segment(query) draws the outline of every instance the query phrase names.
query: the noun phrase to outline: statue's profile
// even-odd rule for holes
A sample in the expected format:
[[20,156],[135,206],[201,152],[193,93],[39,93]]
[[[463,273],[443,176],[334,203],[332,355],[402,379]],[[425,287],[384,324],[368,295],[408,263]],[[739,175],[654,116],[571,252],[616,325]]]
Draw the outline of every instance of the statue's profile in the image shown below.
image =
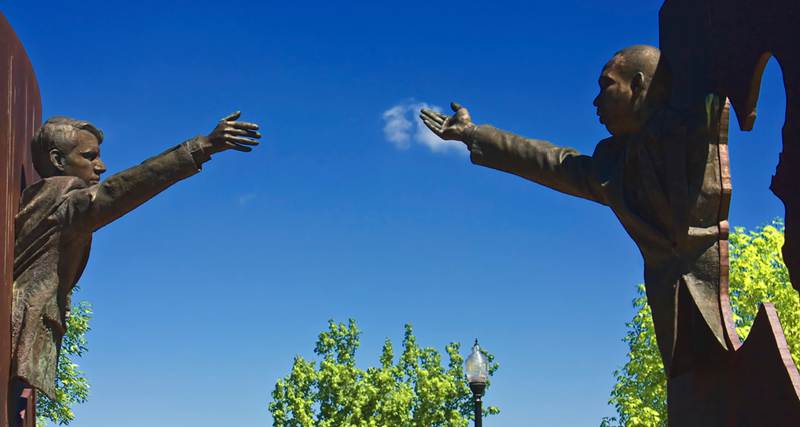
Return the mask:
[[250,151],[260,136],[257,124],[237,121],[239,112],[222,119],[209,135],[192,138],[140,164],[101,181],[100,177],[107,170],[99,154],[104,134],[90,122],[64,117],[52,117],[37,131],[31,145],[33,164],[42,179],[26,188],[22,193],[19,211],[15,219],[15,248],[12,311],[12,390],[18,390],[28,384],[55,399],[56,364],[67,321],[71,293],[82,273],[89,256],[93,232],[125,214],[180,180],[196,174],[213,154],[226,150]]
[[[512,173],[559,191],[609,206],[637,245],[644,259],[647,297],[652,310],[659,348],[668,375],[672,377],[693,368],[700,362],[714,359],[733,350],[722,305],[720,285],[720,239],[726,239],[727,225],[718,223],[720,208],[719,157],[711,155],[716,143],[710,130],[719,121],[724,99],[710,97],[698,123],[688,123],[668,107],[669,77],[660,60],[660,52],[656,47],[637,45],[618,51],[602,70],[599,80],[600,90],[594,101],[600,121],[612,136],[598,143],[592,156],[582,155],[572,149],[559,147],[544,141],[524,138],[486,125],[478,126],[473,123],[468,110],[455,103],[451,106],[455,113],[452,117],[425,108],[420,117],[432,131],[443,139],[463,141],[469,149],[473,163]],[[687,133],[707,143],[687,145]]]

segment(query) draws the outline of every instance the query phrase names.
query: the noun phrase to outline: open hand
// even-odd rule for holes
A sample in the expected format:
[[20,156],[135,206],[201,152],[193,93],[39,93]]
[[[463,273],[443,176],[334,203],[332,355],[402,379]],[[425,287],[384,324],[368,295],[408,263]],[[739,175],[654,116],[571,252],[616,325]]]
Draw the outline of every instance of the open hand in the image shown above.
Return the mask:
[[209,154],[215,153],[230,149],[245,152],[252,151],[251,147],[260,144],[257,140],[262,137],[258,130],[260,126],[254,123],[235,121],[241,116],[241,112],[237,111],[223,118],[220,121],[210,134],[205,137],[204,149],[208,150]]
[[420,117],[425,125],[436,135],[445,140],[456,140],[463,141],[469,132],[476,127],[472,121],[468,110],[455,102],[451,102],[451,109],[456,113],[452,116],[447,116],[441,113],[428,109],[422,109],[420,113]]

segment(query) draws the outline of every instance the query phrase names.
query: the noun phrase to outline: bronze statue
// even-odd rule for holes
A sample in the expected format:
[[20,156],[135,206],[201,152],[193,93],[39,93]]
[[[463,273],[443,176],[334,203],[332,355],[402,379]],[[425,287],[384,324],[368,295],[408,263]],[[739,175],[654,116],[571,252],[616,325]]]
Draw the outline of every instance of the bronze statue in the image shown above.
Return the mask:
[[[730,23],[730,7],[708,8],[686,0],[672,0],[662,8],[662,43],[666,40],[671,56],[666,59],[656,47],[633,46],[616,53],[603,69],[599,80],[600,92],[594,102],[599,118],[613,136],[600,142],[591,157],[542,141],[523,138],[488,126],[475,126],[467,110],[453,102],[453,117],[429,110],[421,111],[422,121],[441,138],[465,142],[473,163],[512,173],[562,192],[610,206],[639,248],[644,260],[646,292],[667,377],[669,426],[795,426],[800,418],[800,374],[792,361],[774,306],[763,303],[746,342],[741,343],[735,331],[728,293],[728,213],[731,191],[727,138],[729,105],[723,91],[709,87],[719,75],[708,71],[738,56],[726,50],[717,52],[704,44],[709,34],[722,38],[725,33],[750,40],[727,27],[709,31],[709,24]],[[767,59],[762,54],[756,78]],[[715,19],[693,17],[710,12]],[[702,39],[696,46],[686,40]],[[735,9],[742,16],[749,8]],[[739,105],[754,107],[752,100]],[[747,67],[738,76],[749,76]],[[667,19],[676,25],[663,25]]]
[[[591,156],[582,155],[572,149],[557,147],[545,141],[524,138],[487,125],[475,126],[467,109],[453,103],[451,107],[455,113],[452,117],[427,109],[421,111],[421,118],[432,131],[443,139],[463,141],[469,149],[473,163],[509,172],[562,192],[609,206],[638,246],[644,259],[647,296],[652,310],[659,347],[668,375],[673,376],[691,368],[702,359],[730,351],[731,333],[722,314],[719,277],[719,238],[725,231],[716,220],[720,202],[719,159],[709,154],[714,144],[696,147],[683,144],[685,133],[693,127],[668,108],[667,99],[669,77],[659,67],[660,50],[650,46],[632,46],[616,53],[603,69],[599,79],[600,91],[594,102],[600,120],[612,136],[600,142]],[[706,120],[712,122],[719,121],[723,102],[712,98]]]
[[89,122],[63,117],[50,118],[35,134],[31,147],[33,164],[42,179],[26,188],[21,197],[20,209],[15,218],[15,247],[12,313],[12,388],[19,389],[26,384],[35,387],[54,399],[56,368],[62,338],[65,332],[72,289],[80,278],[89,256],[93,232],[129,212],[175,183],[197,173],[213,154],[230,149],[248,152],[261,136],[257,124],[237,121],[240,115],[238,111],[222,119],[209,135],[195,137],[101,182],[99,177],[107,170],[100,156],[100,145],[103,140],[103,133]]

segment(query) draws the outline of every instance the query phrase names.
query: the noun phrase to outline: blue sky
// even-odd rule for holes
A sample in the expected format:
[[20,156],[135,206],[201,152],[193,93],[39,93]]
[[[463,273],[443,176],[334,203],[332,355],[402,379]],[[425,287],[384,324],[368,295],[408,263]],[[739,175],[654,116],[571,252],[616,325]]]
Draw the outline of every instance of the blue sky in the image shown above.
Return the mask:
[[[88,353],[81,364],[93,384],[90,400],[76,411],[81,427],[272,425],[266,406],[275,381],[288,373],[294,355],[312,356],[314,341],[329,319],[356,318],[362,330],[361,365],[376,364],[381,342],[388,337],[400,344],[404,323],[412,322],[421,344],[443,349],[446,342],[479,339],[502,363],[485,400],[504,411],[485,425],[510,427],[595,425],[614,410],[606,405],[614,371],[625,361],[624,324],[633,315],[630,302],[643,275],[640,254],[607,208],[545,189],[516,177],[476,166],[459,150],[432,150],[416,132],[410,107],[422,103],[444,107],[456,99],[472,110],[473,120],[588,152],[606,135],[592,108],[599,70],[614,51],[634,43],[657,44],[657,2],[519,1],[474,2],[307,2],[105,1],[57,2],[16,0],[0,6],[28,50],[40,82],[45,116],[68,115],[93,121],[107,133],[102,155],[113,174],[188,138],[211,130],[218,119],[235,109],[263,125],[264,144],[251,154],[231,152],[216,156],[203,171],[97,233],[78,299],[91,300],[95,309]],[[752,133],[730,132],[734,194],[730,221],[735,225],[755,227],[783,214],[782,204],[767,190],[779,150],[785,100],[778,67],[771,61],[764,76],[757,128]],[[407,119],[407,134],[385,134],[387,110]]]

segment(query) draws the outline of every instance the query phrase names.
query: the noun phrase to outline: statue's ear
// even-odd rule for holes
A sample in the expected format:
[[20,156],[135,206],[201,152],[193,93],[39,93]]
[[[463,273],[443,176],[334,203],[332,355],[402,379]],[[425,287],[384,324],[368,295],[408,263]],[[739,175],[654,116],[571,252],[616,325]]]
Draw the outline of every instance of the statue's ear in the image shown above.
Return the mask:
[[51,163],[55,169],[63,173],[64,171],[64,164],[65,160],[62,152],[56,148],[54,148],[49,151],[49,158]]
[[631,78],[631,89],[635,98],[642,95],[646,89],[645,81],[645,77],[642,72],[638,72]]

